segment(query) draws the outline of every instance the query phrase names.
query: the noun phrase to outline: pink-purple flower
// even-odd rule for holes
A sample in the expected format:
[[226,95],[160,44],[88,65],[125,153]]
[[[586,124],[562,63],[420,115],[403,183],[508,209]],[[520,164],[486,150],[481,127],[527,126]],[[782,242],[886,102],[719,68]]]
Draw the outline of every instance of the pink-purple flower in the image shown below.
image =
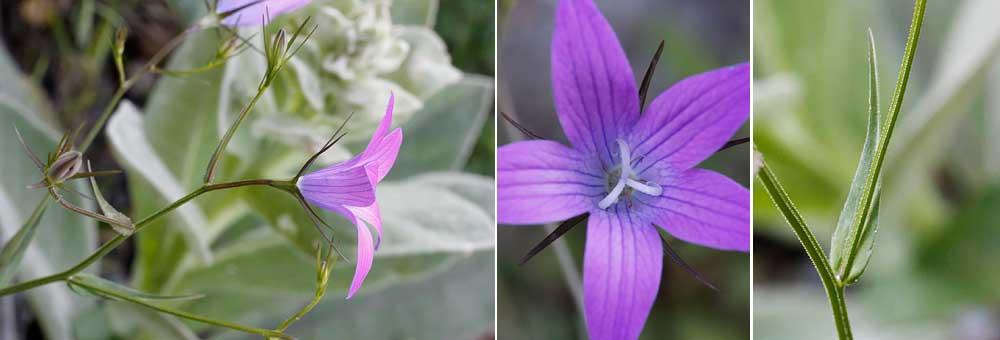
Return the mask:
[[[351,297],[358,291],[371,268],[375,250],[377,249],[382,237],[382,223],[375,195],[376,186],[389,172],[395,161],[402,142],[402,131],[399,127],[390,132],[394,101],[394,97],[390,95],[385,115],[375,131],[365,150],[351,159],[302,176],[298,181],[297,185],[303,197],[310,202],[325,209],[338,213],[356,225],[358,235],[356,269],[347,297]],[[377,238],[373,241],[369,226],[373,227],[377,233]]]
[[223,24],[230,26],[246,26],[259,25],[265,22],[270,22],[275,17],[281,14],[293,11],[310,3],[313,0],[218,0],[216,12],[220,14],[235,11],[223,19]]
[[748,251],[750,244],[749,190],[722,174],[693,167],[720,149],[749,116],[749,65],[741,63],[689,77],[663,92],[641,114],[638,92],[633,72],[613,30],[591,0],[560,0],[557,9],[551,59],[555,104],[561,125],[571,146],[545,140],[516,142],[497,149],[498,222],[506,224],[540,224],[556,222],[589,213],[584,264],[584,304],[588,331],[592,340],[637,339],[655,299],[661,278],[663,247],[656,226],[684,241],[722,250]]

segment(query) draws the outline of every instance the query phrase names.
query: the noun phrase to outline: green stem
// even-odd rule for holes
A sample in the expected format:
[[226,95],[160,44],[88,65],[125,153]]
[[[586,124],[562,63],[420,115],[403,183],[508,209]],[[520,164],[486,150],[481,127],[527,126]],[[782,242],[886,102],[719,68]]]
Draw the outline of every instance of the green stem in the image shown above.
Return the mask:
[[[863,226],[867,224],[874,197],[874,189],[881,172],[888,144],[891,139],[906,89],[921,30],[927,0],[916,0],[901,67],[888,113],[887,121],[881,133],[873,164],[872,173],[866,181],[863,200],[860,206],[862,210],[855,225]],[[859,237],[854,240],[851,250],[847,255],[844,268],[851,269],[856,257],[863,238]]]
[[269,86],[270,82],[265,80],[261,84],[258,91],[252,99],[241,111],[236,121],[230,127],[218,144],[209,161],[204,179],[204,183],[210,183],[214,178],[217,167],[222,153],[226,148],[231,139],[240,125],[249,113],[256,103],[262,96],[264,92]]
[[[64,271],[47,276],[23,282],[0,289],[0,296],[8,295],[53,282],[62,281],[83,270],[109,253],[132,235],[119,235],[104,244],[88,257],[76,265]],[[202,194],[213,191],[238,187],[266,185],[288,191],[289,185],[287,181],[256,179],[204,185],[172,203],[137,222],[133,234],[138,232],[158,218]]]
[[[95,124],[91,127],[88,133],[78,148],[80,152],[84,152],[89,148],[116,107],[128,90],[137,80],[141,76],[153,66],[157,64],[165,58],[169,52],[182,42],[193,30],[188,29],[167,43],[158,53],[151,58],[145,67],[118,88],[107,105]],[[79,264],[69,270],[59,273],[29,281],[22,282],[18,284],[0,289],[0,297],[53,282],[60,281],[85,268],[109,252],[127,238],[120,235],[101,247],[96,252]],[[51,196],[46,194],[38,203],[38,207],[46,205],[50,202]]]
[[793,230],[802,245],[817,271],[825,289],[830,302],[836,327],[840,340],[853,340],[844,295],[844,287],[839,284],[821,246],[816,239],[769,167],[763,163],[758,176],[767,193]]
[[283,322],[275,331],[280,332],[284,332],[287,328],[300,319],[310,311],[322,300],[323,294],[321,293],[317,293],[312,300],[297,313]]
[[86,151],[96,138],[120,101],[132,86],[143,76],[153,69],[174,49],[195,30],[189,28],[176,36],[165,45],[147,62],[145,66],[127,80],[122,83],[113,95],[111,99],[99,118],[91,128],[85,138],[80,144],[79,151],[82,152]]
[[231,329],[247,333],[260,335],[268,339],[276,337],[283,339],[293,339],[280,331],[276,331],[246,326],[230,322],[212,319],[207,317],[186,312],[150,303],[126,294],[121,294],[112,290],[105,289],[96,285],[89,284],[83,280],[78,280],[75,276],[71,276],[65,279],[75,285],[83,287],[93,291],[99,292],[103,295],[132,303],[164,313],[191,320],[203,323]]

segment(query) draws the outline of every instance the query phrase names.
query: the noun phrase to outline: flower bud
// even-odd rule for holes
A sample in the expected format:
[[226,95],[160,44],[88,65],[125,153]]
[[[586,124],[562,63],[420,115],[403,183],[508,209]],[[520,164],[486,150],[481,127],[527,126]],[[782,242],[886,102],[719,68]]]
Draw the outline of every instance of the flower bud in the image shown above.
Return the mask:
[[60,183],[77,174],[82,167],[83,158],[81,153],[77,151],[73,150],[60,154],[58,158],[49,166],[47,176],[56,183]]
[[122,56],[124,52],[124,48],[128,35],[129,30],[125,27],[121,27],[115,30],[115,34],[113,42],[113,51],[116,56]]
[[273,55],[270,56],[271,60],[275,65],[280,62],[283,56],[286,51],[285,42],[286,44],[286,32],[284,29],[280,29],[274,37],[272,41],[272,46],[270,50]]

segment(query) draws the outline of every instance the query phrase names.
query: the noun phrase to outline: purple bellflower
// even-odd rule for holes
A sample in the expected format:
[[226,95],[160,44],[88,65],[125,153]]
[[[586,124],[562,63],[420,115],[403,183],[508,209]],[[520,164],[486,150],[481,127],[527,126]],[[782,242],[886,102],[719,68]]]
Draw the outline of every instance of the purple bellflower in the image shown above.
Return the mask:
[[744,63],[711,71],[682,80],[658,96],[640,116],[639,98],[633,72],[614,32],[592,0],[560,0],[557,9],[551,59],[553,90],[558,118],[572,147],[548,140],[521,141],[497,149],[498,222],[505,224],[542,224],[556,222],[589,213],[583,271],[584,305],[588,332],[592,340],[638,339],[659,289],[664,250],[656,225],[680,240],[722,250],[749,251],[750,241],[750,198],[748,189],[717,172],[693,168],[721,148],[749,116],[749,65]]
[[[389,172],[395,161],[402,142],[402,131],[399,127],[390,132],[394,100],[391,94],[384,118],[378,126],[365,150],[351,159],[302,176],[296,184],[305,199],[318,206],[337,213],[355,224],[358,233],[356,269],[347,297],[351,297],[358,291],[371,268],[375,250],[378,248],[382,235],[382,223],[375,195],[376,186]],[[369,225],[377,231],[377,238],[373,241]]]
[[313,0],[218,0],[216,12],[220,14],[232,11],[236,11],[222,20],[223,24],[230,26],[250,26],[262,24],[262,17],[265,22],[270,22],[275,17],[281,14],[293,11],[310,3]]

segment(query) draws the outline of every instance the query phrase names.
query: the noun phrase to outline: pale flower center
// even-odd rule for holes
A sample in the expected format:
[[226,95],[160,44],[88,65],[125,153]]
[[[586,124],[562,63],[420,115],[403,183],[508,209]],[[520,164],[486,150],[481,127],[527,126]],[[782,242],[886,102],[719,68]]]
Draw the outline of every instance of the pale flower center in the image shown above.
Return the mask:
[[630,150],[627,144],[622,139],[615,140],[619,147],[619,152],[621,163],[610,172],[609,185],[614,178],[613,175],[618,174],[617,179],[614,185],[608,193],[598,204],[598,208],[605,209],[618,202],[621,196],[629,196],[633,190],[652,196],[657,196],[662,193],[662,189],[658,184],[640,180],[632,168],[632,160]]

